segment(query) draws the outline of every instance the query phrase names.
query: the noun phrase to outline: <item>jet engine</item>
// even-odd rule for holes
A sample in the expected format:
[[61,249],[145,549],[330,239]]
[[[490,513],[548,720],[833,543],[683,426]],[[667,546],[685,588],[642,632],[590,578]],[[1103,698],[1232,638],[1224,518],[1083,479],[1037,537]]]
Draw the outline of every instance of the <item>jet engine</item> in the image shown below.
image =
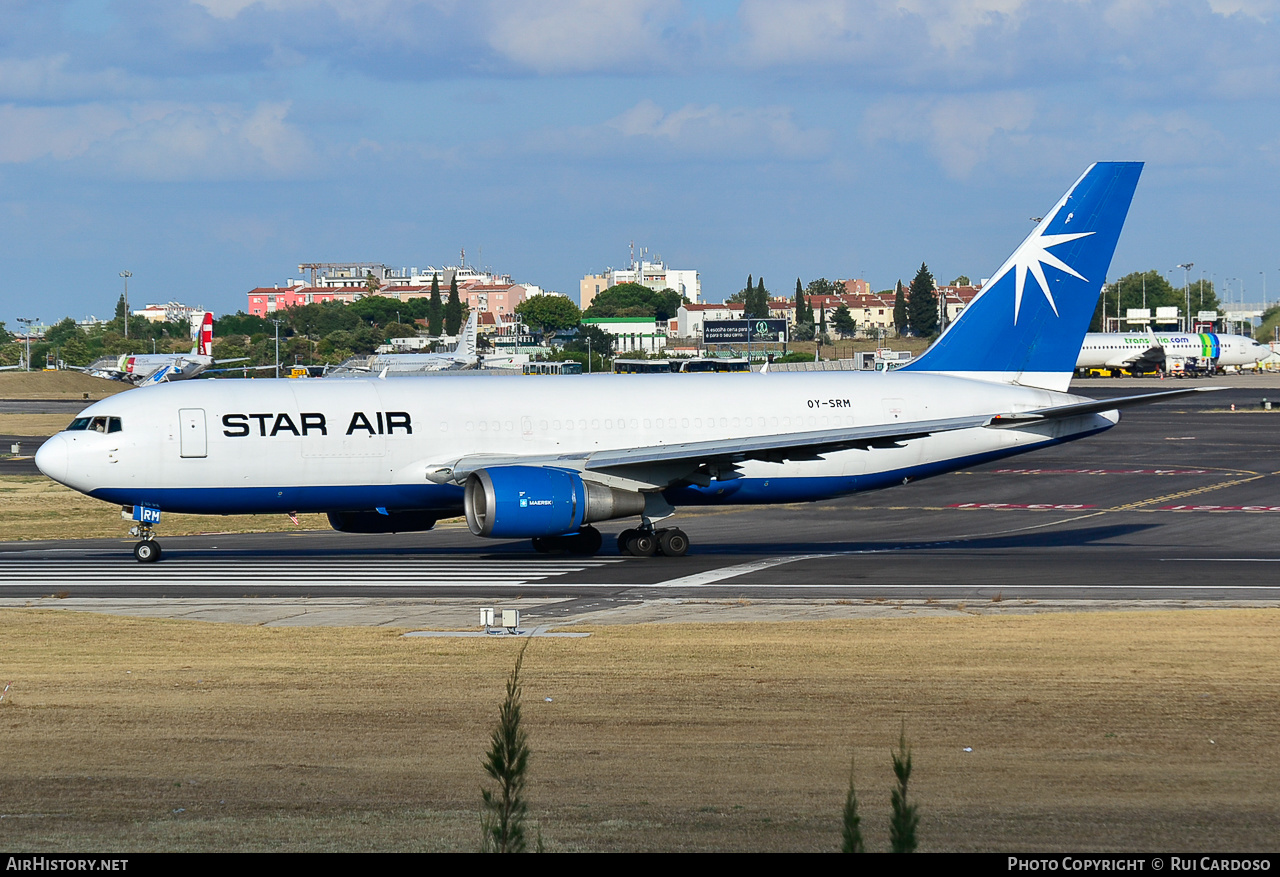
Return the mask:
[[438,516],[435,512],[415,511],[390,512],[384,515],[378,512],[351,512],[331,512],[326,515],[332,528],[338,531],[350,533],[399,533],[425,531],[433,528]]
[[557,468],[522,466],[508,466],[477,470],[467,477],[464,494],[466,518],[472,534],[494,538],[519,538],[552,536],[573,533],[586,524],[641,514],[646,506],[644,496],[637,492],[621,490],[583,480],[577,472]]

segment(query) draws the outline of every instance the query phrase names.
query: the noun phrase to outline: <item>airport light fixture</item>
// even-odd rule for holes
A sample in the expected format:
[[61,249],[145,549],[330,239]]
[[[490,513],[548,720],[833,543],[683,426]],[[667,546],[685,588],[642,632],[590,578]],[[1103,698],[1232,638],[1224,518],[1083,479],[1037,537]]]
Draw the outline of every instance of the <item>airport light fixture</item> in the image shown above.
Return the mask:
[[279,344],[279,327],[283,321],[276,319],[271,320],[275,327],[275,378],[279,378],[280,365]]
[[30,372],[30,347],[31,325],[39,321],[40,317],[30,318],[16,317],[17,322],[22,323],[26,325],[26,330],[24,333],[26,349],[26,371]]
[[1186,329],[1183,331],[1190,331],[1191,327],[1190,307],[1189,286],[1189,271],[1194,265],[1193,261],[1175,266],[1184,270],[1184,285],[1186,324]]
[[124,328],[124,337],[128,339],[129,310],[128,301],[128,278],[132,276],[132,271],[124,270],[119,273],[120,277],[124,279],[124,294],[125,312],[123,316]]

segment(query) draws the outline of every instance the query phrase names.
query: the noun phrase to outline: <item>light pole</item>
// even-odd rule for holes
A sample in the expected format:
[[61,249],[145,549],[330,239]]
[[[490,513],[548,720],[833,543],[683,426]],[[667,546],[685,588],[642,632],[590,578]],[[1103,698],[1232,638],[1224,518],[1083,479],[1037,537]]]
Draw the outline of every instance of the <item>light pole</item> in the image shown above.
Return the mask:
[[1192,327],[1190,313],[1189,280],[1189,271],[1194,265],[1193,261],[1176,266],[1184,270],[1184,291],[1186,312],[1186,327],[1184,331],[1189,332]]
[[124,336],[127,340],[128,336],[129,311],[127,289],[128,291],[128,278],[132,276],[132,272],[125,270],[120,272],[119,276],[124,279],[124,301],[125,305],[123,318],[124,322]]
[[275,327],[275,378],[279,378],[280,359],[279,352],[279,326],[283,321],[273,319],[271,321]]
[[39,321],[39,317],[33,318],[26,318],[18,317],[16,321],[26,324],[26,331],[24,332],[26,347],[26,371],[30,372],[30,345],[31,325]]

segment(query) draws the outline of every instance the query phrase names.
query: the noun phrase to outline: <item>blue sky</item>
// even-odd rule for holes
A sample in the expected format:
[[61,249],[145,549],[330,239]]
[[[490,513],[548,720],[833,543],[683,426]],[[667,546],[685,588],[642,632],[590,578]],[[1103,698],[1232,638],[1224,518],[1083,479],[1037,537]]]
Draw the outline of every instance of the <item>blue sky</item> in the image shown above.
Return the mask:
[[6,264],[0,318],[109,315],[129,269],[131,304],[176,299],[226,313],[243,308],[249,288],[286,282],[302,261],[378,261],[400,266],[453,263],[464,246],[470,261],[576,296],[581,275],[625,263],[632,239],[675,267],[701,270],[705,298],[718,301],[754,274],[776,292],[790,292],[800,278],[864,276],[881,289],[928,263],[940,281],[989,275],[1091,160],[1147,161],[1111,276],[1192,261],[1217,281],[1243,277],[1247,300],[1280,296],[1275,210],[1280,202],[1280,0],[1158,2],[1070,0],[748,0],[697,3],[678,0],[468,0],[0,0],[0,247]]

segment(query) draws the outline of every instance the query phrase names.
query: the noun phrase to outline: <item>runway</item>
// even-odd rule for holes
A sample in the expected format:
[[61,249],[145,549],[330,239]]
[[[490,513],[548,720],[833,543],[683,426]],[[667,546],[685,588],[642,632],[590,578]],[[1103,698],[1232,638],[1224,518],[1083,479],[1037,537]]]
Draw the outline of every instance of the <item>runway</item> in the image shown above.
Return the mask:
[[[1102,436],[886,490],[818,504],[765,507],[728,507],[682,511],[676,519],[693,541],[687,557],[639,559],[612,554],[612,537],[624,523],[606,525],[606,552],[595,558],[549,557],[532,553],[527,541],[495,542],[477,539],[456,523],[418,534],[365,536],[324,531],[168,538],[159,532],[166,558],[154,566],[135,563],[127,539],[0,543],[0,599],[58,595],[117,598],[364,597],[510,598],[617,602],[662,599],[1168,600],[1249,601],[1280,599],[1280,489],[1280,455],[1276,451],[1280,414],[1261,411],[1261,391],[1227,390],[1127,412],[1121,424]],[[1110,393],[1132,393],[1117,381]]]

